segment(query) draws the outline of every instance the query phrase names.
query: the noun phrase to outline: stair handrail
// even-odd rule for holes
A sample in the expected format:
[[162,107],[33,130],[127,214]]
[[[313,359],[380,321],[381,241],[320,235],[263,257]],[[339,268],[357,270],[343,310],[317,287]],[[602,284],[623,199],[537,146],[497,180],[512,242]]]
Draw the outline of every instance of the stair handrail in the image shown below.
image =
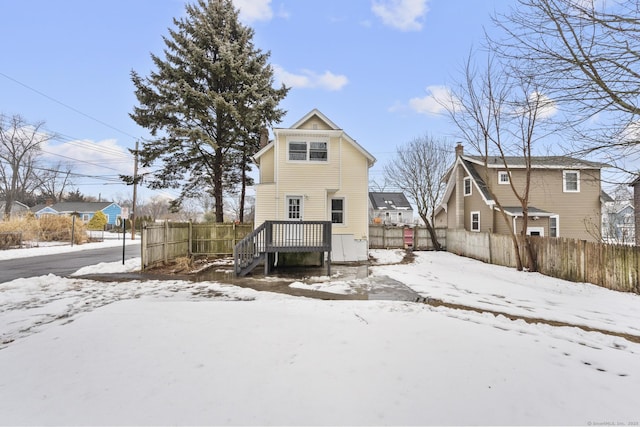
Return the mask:
[[266,223],[263,223],[237,243],[234,248],[234,266],[236,274],[238,274],[246,267],[251,264],[256,257],[265,252],[266,242],[265,235]]

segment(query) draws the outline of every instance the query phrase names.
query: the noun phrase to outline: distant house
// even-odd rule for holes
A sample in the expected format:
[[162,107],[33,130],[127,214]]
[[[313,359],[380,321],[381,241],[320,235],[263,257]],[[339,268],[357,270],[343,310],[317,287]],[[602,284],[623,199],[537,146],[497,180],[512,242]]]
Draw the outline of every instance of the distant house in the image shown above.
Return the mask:
[[601,198],[603,203],[602,222],[602,236],[604,241],[612,243],[627,244],[635,242],[635,219],[633,201],[632,199],[616,200],[603,191]]
[[414,220],[413,215],[413,209],[410,203],[406,197],[402,192],[369,192],[369,216],[370,222],[375,224],[398,225],[412,224]]
[[115,226],[122,212],[122,208],[117,204],[113,202],[61,202],[59,203],[38,205],[30,209],[38,218],[44,215],[76,215],[84,222],[89,222],[93,216],[97,211],[101,211],[106,215],[108,225]]
[[[11,209],[11,217],[20,217],[25,215],[30,210],[28,206],[18,201],[13,201]],[[6,200],[0,200],[0,221],[4,217],[4,213],[6,205]]]

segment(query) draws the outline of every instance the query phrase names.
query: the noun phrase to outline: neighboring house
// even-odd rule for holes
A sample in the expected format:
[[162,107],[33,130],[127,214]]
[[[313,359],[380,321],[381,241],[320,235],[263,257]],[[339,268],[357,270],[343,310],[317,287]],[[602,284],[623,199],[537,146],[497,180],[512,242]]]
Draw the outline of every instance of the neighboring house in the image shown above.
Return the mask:
[[84,222],[89,222],[93,216],[98,211],[102,211],[105,215],[107,219],[107,224],[112,226],[116,225],[117,221],[121,214],[122,208],[117,204],[113,202],[59,202],[61,203],[39,205],[30,209],[38,217],[49,214],[54,215],[70,215],[75,214]]
[[[21,217],[27,214],[30,210],[28,206],[18,201],[13,201],[11,209],[11,217]],[[0,220],[3,220],[6,204],[6,200],[0,200]]]
[[605,242],[621,244],[635,243],[635,220],[633,200],[629,199],[619,200],[615,200],[603,191],[602,194],[603,205],[602,210],[602,237]]
[[369,192],[369,216],[370,222],[375,224],[396,225],[414,224],[413,211],[410,203],[402,192]]
[[[516,198],[511,189],[511,182],[520,190],[524,186],[526,171],[523,157],[507,157],[508,171],[504,166],[502,157],[490,157],[486,168],[481,156],[464,156],[462,144],[456,146],[456,160],[446,176],[447,184],[444,198],[436,210],[436,227],[507,234],[514,228],[517,234],[523,230],[523,214],[520,202]],[[593,241],[599,241],[601,224],[601,169],[608,165],[562,156],[533,157],[531,170],[527,234],[554,237],[565,237]],[[509,218],[508,226],[489,191],[493,192]]]
[[274,140],[269,142],[255,154],[254,159],[259,169],[259,182],[256,186],[255,223],[256,228],[267,220],[277,220],[332,221],[332,261],[363,261],[368,259],[368,171],[376,159],[345,132],[318,110],[314,109],[289,128],[277,128],[273,130]]

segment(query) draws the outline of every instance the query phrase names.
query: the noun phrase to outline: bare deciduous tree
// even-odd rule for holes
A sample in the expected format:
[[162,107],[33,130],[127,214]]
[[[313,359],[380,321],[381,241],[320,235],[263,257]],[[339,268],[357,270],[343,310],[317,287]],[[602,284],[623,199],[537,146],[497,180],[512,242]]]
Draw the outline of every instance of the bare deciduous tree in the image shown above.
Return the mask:
[[[488,163],[500,162],[508,175],[511,192],[521,206],[523,221],[521,232],[523,238],[526,234],[529,213],[529,197],[531,185],[532,154],[534,143],[541,137],[540,124],[543,117],[551,113],[552,103],[548,98],[542,95],[534,81],[524,76],[504,73],[501,67],[489,57],[485,68],[479,73],[475,68],[470,55],[465,64],[462,82],[454,89],[450,100],[440,100],[464,138],[479,156],[484,165],[484,183],[494,182],[489,176]],[[520,254],[520,246],[511,220],[503,203],[494,192],[491,185],[486,185],[497,210],[504,220],[514,245],[517,270],[523,270],[523,263]],[[518,170],[524,170],[525,177],[521,185],[512,178],[513,165],[508,159],[518,157],[523,166]],[[533,272],[537,268],[530,243],[525,239],[525,248],[529,262],[528,269]]]
[[42,121],[34,125],[28,124],[19,114],[8,117],[0,114],[0,190],[3,194],[6,202],[3,216],[6,218],[10,216],[13,203],[25,197],[34,190],[37,184],[35,163],[40,149],[40,144],[51,138],[41,131]]
[[[490,46],[498,55],[511,61],[517,70],[536,79],[544,92],[562,105],[564,111],[568,112],[565,126],[576,131],[580,152],[604,151],[609,161],[626,156],[630,145],[637,156],[638,135],[628,139],[628,128],[638,121],[640,107],[640,0],[611,1],[583,0],[519,0],[509,13],[496,16],[493,21],[505,32],[506,37],[490,39]],[[599,125],[584,121],[604,112],[608,119]]]
[[40,168],[37,178],[38,184],[38,189],[40,196],[46,199],[50,199],[54,202],[62,201],[68,187],[73,185],[71,178],[71,166],[62,164],[62,162],[58,162],[57,164],[49,168]]
[[444,141],[426,135],[411,141],[405,145],[398,148],[395,157],[384,167],[386,183],[402,190],[415,205],[419,216],[425,224],[430,235],[433,246],[436,250],[441,250],[441,246],[438,242],[434,227],[434,215],[437,204],[443,196],[445,185],[443,178],[451,161],[451,154]]

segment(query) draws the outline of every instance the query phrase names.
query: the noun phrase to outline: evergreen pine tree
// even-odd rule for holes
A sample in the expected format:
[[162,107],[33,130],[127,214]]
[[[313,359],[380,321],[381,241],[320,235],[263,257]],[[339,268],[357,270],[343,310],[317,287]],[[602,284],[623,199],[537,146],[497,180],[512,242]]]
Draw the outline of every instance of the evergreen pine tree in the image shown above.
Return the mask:
[[238,184],[247,185],[245,173],[250,158],[257,150],[256,138],[261,128],[280,122],[285,111],[276,107],[289,91],[284,85],[278,89],[273,88],[273,69],[267,62],[270,54],[253,47],[253,29],[241,24],[231,0],[200,0],[186,6],[186,17],[174,20],[175,29],[169,29],[169,36],[163,38],[165,46],[163,59],[151,53],[156,69],[144,78],[133,70],[131,75],[139,105],[133,108],[132,119],[150,131],[152,138],[143,142],[139,153],[142,166],[163,164],[146,182],[152,188],[181,188],[180,197],[172,203],[177,206],[185,199],[207,191],[215,198],[216,222],[223,222],[223,190]]

